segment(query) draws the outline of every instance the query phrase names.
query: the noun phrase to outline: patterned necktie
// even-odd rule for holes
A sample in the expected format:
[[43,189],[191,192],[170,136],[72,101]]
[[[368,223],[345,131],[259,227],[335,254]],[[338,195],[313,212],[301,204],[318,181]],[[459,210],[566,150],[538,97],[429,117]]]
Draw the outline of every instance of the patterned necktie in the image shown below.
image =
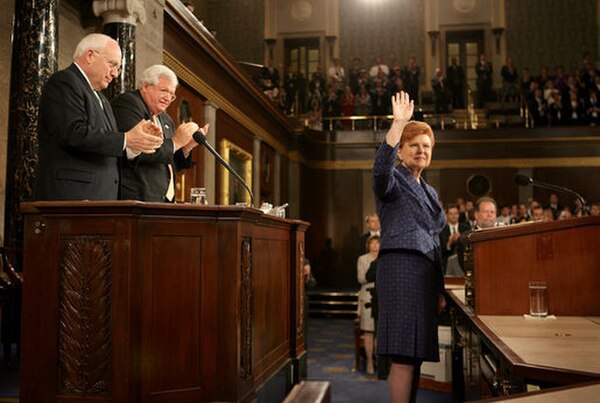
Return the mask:
[[[166,194],[165,193],[165,198],[169,201],[173,201],[174,199],[175,194],[174,183],[174,172],[172,164],[168,164],[169,176],[169,182]],[[159,119],[158,120],[158,116],[154,115],[153,116],[153,120],[156,125],[160,128],[162,133],[162,126]]]

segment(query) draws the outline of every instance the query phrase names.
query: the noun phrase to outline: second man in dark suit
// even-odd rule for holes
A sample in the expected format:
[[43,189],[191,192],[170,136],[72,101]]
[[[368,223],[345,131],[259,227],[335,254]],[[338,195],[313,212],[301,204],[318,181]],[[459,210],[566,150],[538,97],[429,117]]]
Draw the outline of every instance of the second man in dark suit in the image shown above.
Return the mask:
[[[150,119],[160,127],[164,140],[163,145],[152,154],[139,154],[128,152],[124,158],[121,183],[121,199],[160,202],[173,202],[175,194],[174,189],[176,172],[191,165],[190,151],[198,144],[191,138],[193,134],[199,130],[198,124],[191,122],[182,123],[176,130],[172,120],[165,111],[175,98],[175,92],[178,82],[175,73],[167,67],[162,65],[154,65],[143,71],[140,76],[138,90],[120,95],[112,103],[115,116],[119,130],[126,130],[132,126],[141,119]],[[207,124],[202,130],[204,135],[209,128]]]

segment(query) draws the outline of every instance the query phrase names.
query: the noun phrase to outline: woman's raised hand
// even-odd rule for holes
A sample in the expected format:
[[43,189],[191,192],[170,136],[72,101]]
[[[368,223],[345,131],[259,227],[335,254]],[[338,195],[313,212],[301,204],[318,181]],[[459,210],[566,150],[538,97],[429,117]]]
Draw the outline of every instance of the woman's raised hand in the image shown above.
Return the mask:
[[414,101],[409,99],[409,94],[403,91],[402,91],[393,95],[391,100],[393,113],[393,117],[395,122],[404,123],[408,122],[412,116],[414,109]]

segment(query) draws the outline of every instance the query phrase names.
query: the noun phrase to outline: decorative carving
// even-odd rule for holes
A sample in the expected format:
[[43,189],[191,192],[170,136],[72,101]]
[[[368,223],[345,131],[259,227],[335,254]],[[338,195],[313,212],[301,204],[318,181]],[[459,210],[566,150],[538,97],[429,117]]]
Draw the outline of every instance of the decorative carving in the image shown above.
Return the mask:
[[111,357],[112,353],[111,336],[111,291],[112,239],[90,236],[67,237],[61,241],[61,257],[60,266],[58,358],[59,372],[59,393],[96,394],[106,395],[111,393]]
[[240,305],[240,375],[241,379],[248,379],[252,373],[252,315],[253,311],[252,302],[253,298],[252,289],[252,245],[250,237],[243,237],[241,244],[241,266]]
[[94,0],[93,5],[93,11],[95,15],[104,19],[104,24],[113,23],[123,23],[130,24],[135,26],[138,20],[141,24],[145,24],[146,20],[146,15],[143,1],[139,0]]
[[305,283],[304,272],[304,265],[305,259],[304,244],[302,241],[298,243],[299,252],[298,254],[299,258],[298,265],[300,273],[299,274],[298,289],[300,297],[300,300],[298,309],[297,334],[300,338],[304,335],[305,325],[305,307],[306,295],[304,283]]

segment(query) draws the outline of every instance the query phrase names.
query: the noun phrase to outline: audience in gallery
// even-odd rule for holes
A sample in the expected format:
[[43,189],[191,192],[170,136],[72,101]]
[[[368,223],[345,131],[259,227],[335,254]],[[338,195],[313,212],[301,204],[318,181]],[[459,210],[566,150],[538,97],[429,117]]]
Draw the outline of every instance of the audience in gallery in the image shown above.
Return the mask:
[[[404,67],[398,59],[392,60],[391,68],[377,55],[371,67],[364,67],[361,58],[353,57],[351,66],[345,69],[337,56],[333,59],[325,74],[321,65],[317,65],[314,72],[307,78],[297,72],[290,65],[280,81],[278,69],[266,66],[255,80],[264,93],[288,115],[308,114],[316,104],[312,101],[318,98],[320,107],[329,107],[321,113],[323,117],[358,116],[380,116],[389,114],[391,95],[404,90],[419,104],[420,98],[419,88],[420,70],[415,56],[410,56]],[[500,72],[502,82],[493,86],[491,64],[483,53],[477,65],[477,100],[480,107],[491,101],[521,102],[528,110],[534,127],[565,125],[598,125],[600,121],[600,71],[595,68],[589,53],[584,53],[580,68],[567,73],[563,66],[556,66],[553,73],[546,67],[541,68],[537,75],[531,73],[527,66],[519,70],[509,55]],[[444,74],[441,69],[436,68],[431,79],[431,91],[435,98],[435,108],[438,113],[446,112],[453,108],[465,108],[466,79],[464,69],[453,57]],[[354,109],[350,109],[348,101],[351,93],[355,98]],[[351,125],[340,125],[336,128],[347,128]],[[364,123],[365,128],[370,127],[371,123]],[[494,94],[493,88],[498,88],[498,93]]]

